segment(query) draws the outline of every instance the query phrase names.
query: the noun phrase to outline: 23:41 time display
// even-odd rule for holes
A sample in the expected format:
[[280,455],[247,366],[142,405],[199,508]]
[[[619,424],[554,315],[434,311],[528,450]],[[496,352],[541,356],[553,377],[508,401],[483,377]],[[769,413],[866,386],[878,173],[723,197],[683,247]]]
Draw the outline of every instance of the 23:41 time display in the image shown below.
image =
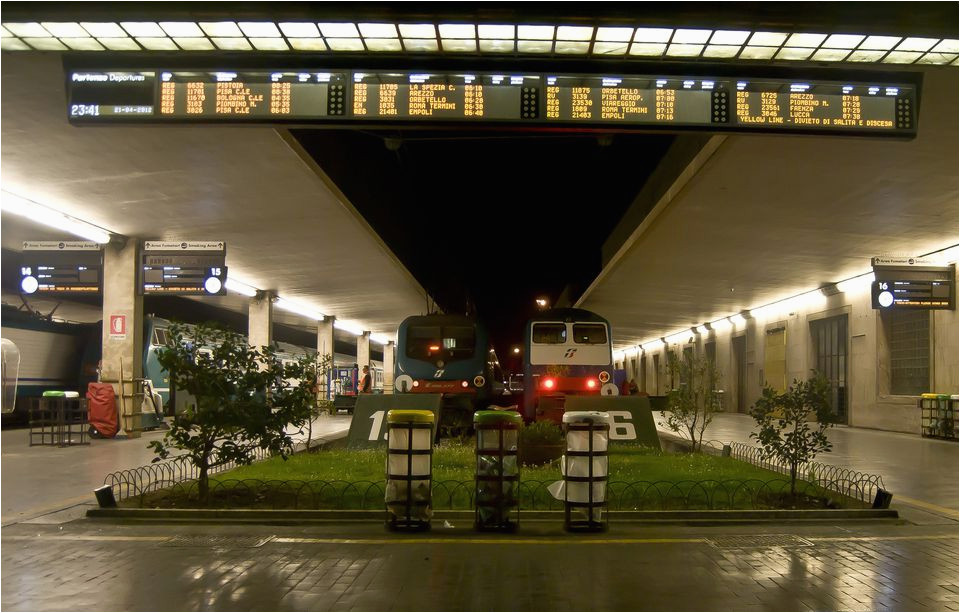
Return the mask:
[[70,115],[74,117],[81,116],[100,116],[100,105],[90,104],[72,104],[70,108]]

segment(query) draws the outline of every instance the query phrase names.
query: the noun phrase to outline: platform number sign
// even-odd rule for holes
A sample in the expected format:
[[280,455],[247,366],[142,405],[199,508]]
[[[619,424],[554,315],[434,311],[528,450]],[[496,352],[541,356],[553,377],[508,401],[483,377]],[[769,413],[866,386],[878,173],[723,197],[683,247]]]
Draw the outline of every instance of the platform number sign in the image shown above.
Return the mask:
[[442,396],[438,394],[394,394],[390,395],[372,394],[362,394],[357,399],[348,436],[348,446],[355,448],[373,448],[386,446],[388,428],[387,415],[390,410],[397,409],[434,411],[435,424],[440,424]]
[[637,436],[636,429],[633,423],[633,413],[629,411],[609,411],[608,413],[610,420],[609,440],[614,441],[637,441]]
[[565,405],[565,411],[600,411],[609,415],[609,439],[611,443],[637,443],[658,448],[660,444],[651,409],[649,398],[638,396],[581,396],[577,397],[567,397]]

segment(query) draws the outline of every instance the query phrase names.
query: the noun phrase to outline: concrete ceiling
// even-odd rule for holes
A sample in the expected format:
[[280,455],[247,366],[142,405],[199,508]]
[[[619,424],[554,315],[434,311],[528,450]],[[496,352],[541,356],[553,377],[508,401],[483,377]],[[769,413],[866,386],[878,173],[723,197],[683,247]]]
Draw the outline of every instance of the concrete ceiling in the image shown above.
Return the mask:
[[921,255],[958,243],[958,86],[957,69],[930,70],[924,75],[918,137],[910,142],[861,138],[754,136],[714,137],[704,149],[703,158],[687,169],[693,175],[663,198],[610,261],[577,305],[607,316],[613,325],[615,347],[630,346],[869,271],[871,256],[883,254]]
[[[2,53],[2,149],[3,189],[52,207],[122,235],[143,239],[226,240],[230,275],[261,289],[268,289],[376,333],[392,336],[402,318],[425,310],[425,292],[337,189],[284,131],[261,127],[224,127],[194,126],[75,128],[67,123],[63,70],[59,53]],[[31,231],[30,225],[3,215],[3,246],[18,249],[21,240],[54,237],[48,230]],[[243,299],[233,297],[219,301],[232,309],[244,308]],[[297,319],[278,313],[280,319]]]

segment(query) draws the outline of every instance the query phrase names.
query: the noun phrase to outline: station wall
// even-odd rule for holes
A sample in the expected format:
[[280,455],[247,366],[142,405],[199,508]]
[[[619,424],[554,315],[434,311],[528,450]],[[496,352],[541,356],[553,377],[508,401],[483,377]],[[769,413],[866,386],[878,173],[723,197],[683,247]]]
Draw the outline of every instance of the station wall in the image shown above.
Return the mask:
[[[960,388],[960,360],[958,310],[916,311],[904,328],[901,316],[871,308],[869,280],[832,296],[806,295],[782,305],[755,311],[740,324],[702,334],[690,333],[688,337],[653,350],[629,349],[617,359],[618,367],[626,369],[628,379],[635,379],[640,389],[651,395],[665,395],[673,385],[668,366],[668,350],[680,356],[686,350],[698,355],[713,353],[720,376],[716,389],[723,390],[724,411],[746,413],[759,397],[765,382],[776,386],[780,380],[789,385],[793,380],[805,378],[819,366],[830,363],[841,382],[846,423],[853,426],[920,434],[920,414],[916,400],[921,392],[956,394]],[[922,363],[927,363],[927,383],[912,380],[912,393],[898,393],[894,380],[912,360]],[[822,357],[832,351],[821,351],[819,340],[826,339],[828,347],[832,338],[838,338],[833,357]],[[894,356],[893,343],[899,352]]]

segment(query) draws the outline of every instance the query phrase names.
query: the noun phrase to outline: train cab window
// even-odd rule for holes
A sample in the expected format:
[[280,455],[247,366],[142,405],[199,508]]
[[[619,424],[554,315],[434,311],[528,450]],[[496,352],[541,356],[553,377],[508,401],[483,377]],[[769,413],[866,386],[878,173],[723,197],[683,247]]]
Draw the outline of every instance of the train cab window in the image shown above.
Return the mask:
[[410,358],[424,360],[443,360],[447,362],[460,359],[467,359],[472,358],[475,350],[476,336],[473,326],[411,326],[407,332],[407,344],[406,355]]
[[152,344],[156,346],[167,346],[169,342],[167,329],[161,328],[155,328],[154,331]]
[[577,344],[585,344],[598,345],[607,343],[606,325],[601,324],[573,324],[573,333],[574,339]]
[[533,343],[544,344],[562,344],[566,342],[566,325],[562,323],[541,323],[533,325],[532,336]]

